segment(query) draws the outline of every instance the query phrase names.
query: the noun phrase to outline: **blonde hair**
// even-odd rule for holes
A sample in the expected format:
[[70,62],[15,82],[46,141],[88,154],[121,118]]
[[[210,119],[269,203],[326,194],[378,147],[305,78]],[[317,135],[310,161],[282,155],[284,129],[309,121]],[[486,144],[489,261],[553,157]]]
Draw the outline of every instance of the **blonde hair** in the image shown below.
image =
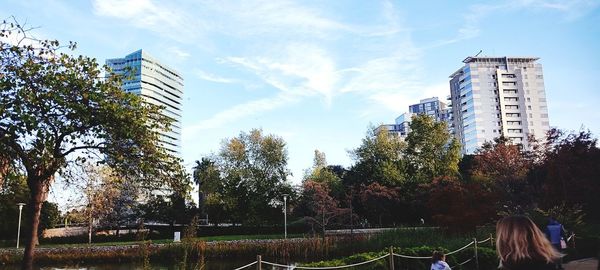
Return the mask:
[[538,227],[528,217],[522,216],[510,216],[502,219],[497,223],[496,230],[496,249],[501,262],[513,262],[530,259],[534,259],[543,260],[550,263],[559,258],[561,254],[557,252]]

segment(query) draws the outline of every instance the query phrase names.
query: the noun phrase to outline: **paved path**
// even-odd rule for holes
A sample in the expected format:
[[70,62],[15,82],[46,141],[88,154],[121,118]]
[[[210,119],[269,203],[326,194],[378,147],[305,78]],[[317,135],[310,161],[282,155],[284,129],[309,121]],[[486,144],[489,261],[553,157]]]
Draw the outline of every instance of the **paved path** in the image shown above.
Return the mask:
[[598,260],[593,258],[587,258],[589,259],[584,259],[570,262],[564,265],[565,270],[598,270]]

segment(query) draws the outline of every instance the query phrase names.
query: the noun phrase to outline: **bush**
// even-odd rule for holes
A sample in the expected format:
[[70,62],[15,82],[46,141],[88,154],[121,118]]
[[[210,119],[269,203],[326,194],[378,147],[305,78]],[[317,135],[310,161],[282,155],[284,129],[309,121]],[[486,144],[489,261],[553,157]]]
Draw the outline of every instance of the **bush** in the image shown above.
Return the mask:
[[[363,253],[339,259],[305,264],[303,266],[317,267],[340,266],[352,264],[367,261],[387,254],[386,250],[381,252],[375,252]],[[467,260],[473,258],[473,249],[469,248],[459,253],[447,256],[446,262],[455,269],[466,269],[464,270],[476,269],[475,264],[473,260],[461,266],[456,265]],[[495,269],[498,265],[498,261],[495,250],[491,248],[482,247],[478,249],[478,260],[480,269]],[[394,260],[395,269],[428,269],[431,263],[429,259],[411,259],[395,257]],[[427,257],[431,256],[434,251],[448,252],[448,250],[441,248],[437,248],[426,246],[421,247],[405,248],[395,248],[394,252],[398,254],[406,255],[410,256]],[[386,258],[372,263],[357,267],[355,269],[368,270],[373,270],[386,269],[390,258]]]

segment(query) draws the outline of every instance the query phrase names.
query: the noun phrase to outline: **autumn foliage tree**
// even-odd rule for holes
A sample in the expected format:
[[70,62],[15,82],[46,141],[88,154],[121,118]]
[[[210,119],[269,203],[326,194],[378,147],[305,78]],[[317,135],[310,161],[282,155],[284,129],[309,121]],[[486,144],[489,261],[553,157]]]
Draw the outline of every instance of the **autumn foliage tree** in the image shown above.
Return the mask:
[[476,226],[485,224],[494,221],[497,216],[496,202],[499,198],[498,194],[489,189],[483,182],[465,182],[453,177],[440,177],[435,179],[427,186],[429,190],[429,198],[427,205],[432,218],[435,223],[441,226],[447,227],[455,231],[467,231],[474,230]]
[[75,56],[62,52],[63,49],[74,49],[76,44],[70,43],[66,48],[61,46],[58,41],[39,40],[29,37],[26,29],[15,22],[3,22],[0,26],[0,151],[10,158],[26,175],[30,193],[29,199],[31,224],[23,261],[23,269],[32,269],[35,245],[38,241],[38,229],[42,204],[46,200],[49,188],[56,174],[65,171],[69,164],[80,163],[86,159],[98,158],[126,181],[136,181],[146,188],[153,189],[177,185],[185,177],[179,161],[168,154],[159,145],[159,131],[168,131],[171,120],[162,114],[160,107],[143,102],[139,96],[122,91],[120,77],[111,73],[107,68],[101,68],[95,59],[83,56]]
[[326,184],[308,180],[303,183],[303,189],[300,203],[296,208],[299,213],[310,223],[320,229],[321,238],[325,238],[325,229],[335,224],[340,224],[344,217],[350,215],[350,209],[346,208],[340,207],[340,202],[330,195],[330,189]]
[[385,224],[390,224],[400,219],[402,214],[401,209],[398,205],[400,202],[400,189],[396,187],[390,187],[382,185],[378,183],[373,183],[367,186],[361,186],[359,190],[360,206],[362,216],[366,217],[369,222],[381,226]]
[[531,187],[528,182],[527,176],[532,165],[531,161],[527,157],[517,144],[513,144],[504,137],[500,137],[491,142],[486,142],[478,152],[474,159],[473,176],[490,184],[494,191],[502,195],[502,200],[498,202],[498,207],[504,211],[513,212],[519,212],[527,209],[532,205]]

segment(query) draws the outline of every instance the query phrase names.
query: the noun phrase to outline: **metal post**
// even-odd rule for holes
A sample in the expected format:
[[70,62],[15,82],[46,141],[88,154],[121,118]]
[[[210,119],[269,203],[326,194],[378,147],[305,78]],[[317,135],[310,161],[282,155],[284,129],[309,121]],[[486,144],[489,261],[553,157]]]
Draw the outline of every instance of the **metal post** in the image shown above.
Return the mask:
[[478,255],[477,239],[475,238],[473,238],[474,244],[474,255],[475,259],[476,269],[479,270],[479,266]]
[[262,262],[261,255],[257,255],[257,270],[262,270]]
[[19,207],[19,217],[18,226],[17,241],[16,246],[17,250],[19,248],[20,236],[21,219],[22,215],[22,211],[23,207],[25,204],[23,203],[19,203],[17,204]]
[[284,196],[284,239],[287,239],[287,194],[282,195]]
[[389,249],[389,268],[390,270],[394,270],[394,262],[393,247],[390,246]]
[[490,233],[490,246],[493,247],[494,247],[494,240],[493,235],[494,234]]

